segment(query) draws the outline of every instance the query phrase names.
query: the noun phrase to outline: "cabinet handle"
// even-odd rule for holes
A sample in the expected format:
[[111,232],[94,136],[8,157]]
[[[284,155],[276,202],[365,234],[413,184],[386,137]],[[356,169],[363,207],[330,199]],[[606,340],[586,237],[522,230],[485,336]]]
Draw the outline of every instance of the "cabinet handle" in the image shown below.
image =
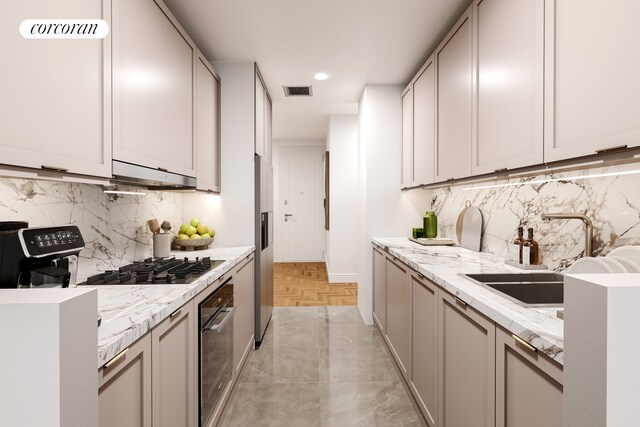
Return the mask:
[[104,365],[104,369],[108,369],[110,368],[121,361],[126,355],[129,350],[129,348],[125,349],[115,356],[108,362]]
[[450,182],[455,180],[455,178],[449,178],[445,180],[448,182]]
[[508,171],[508,168],[501,168],[494,170],[494,173],[499,173]]
[[177,316],[181,313],[182,307],[179,308],[172,313],[171,313],[169,317],[172,319]]
[[458,297],[456,296],[454,297],[456,302],[456,303],[464,308],[468,307],[467,306],[467,303]]
[[515,334],[512,334],[513,339],[518,343],[523,346],[530,351],[535,353],[536,351],[537,353],[537,349],[527,342]]
[[65,168],[54,167],[52,166],[41,165],[41,169],[46,171],[57,172],[65,173],[69,172],[69,170]]
[[169,172],[168,169],[163,168],[159,167],[157,167],[158,170],[164,172]]
[[614,151],[625,149],[627,148],[627,147],[626,143],[625,145],[616,146],[609,148],[600,149],[596,150],[595,151],[596,154],[602,154]]

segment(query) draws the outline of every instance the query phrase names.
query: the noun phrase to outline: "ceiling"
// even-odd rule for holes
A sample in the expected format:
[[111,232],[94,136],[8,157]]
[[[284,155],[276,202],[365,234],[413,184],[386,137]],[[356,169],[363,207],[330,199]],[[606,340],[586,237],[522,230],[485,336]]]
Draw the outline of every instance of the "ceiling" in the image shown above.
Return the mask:
[[[419,68],[447,30],[468,4],[469,0],[326,0],[322,1],[300,0],[164,0],[210,61],[257,61],[273,102],[273,139],[325,139],[330,114],[357,114],[357,103],[365,84],[406,84]],[[285,98],[282,85],[313,85],[313,97]],[[313,74],[319,71],[327,72],[331,78],[325,81],[314,81]]]

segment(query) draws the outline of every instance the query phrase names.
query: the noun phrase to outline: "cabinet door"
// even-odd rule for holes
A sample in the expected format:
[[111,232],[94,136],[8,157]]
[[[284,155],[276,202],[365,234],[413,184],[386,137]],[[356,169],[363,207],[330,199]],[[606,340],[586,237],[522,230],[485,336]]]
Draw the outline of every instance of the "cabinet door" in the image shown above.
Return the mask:
[[234,316],[233,341],[234,351],[234,378],[239,375],[244,361],[249,351],[253,348],[255,323],[254,322],[255,301],[254,296],[254,259],[252,254],[249,260],[243,263],[236,271],[234,278],[234,305],[236,309]]
[[265,158],[270,162],[272,162],[272,102],[265,90],[265,105],[264,124],[264,128],[265,136],[264,134],[265,144]]
[[264,118],[265,114],[265,94],[264,87],[258,72],[256,70],[255,81],[255,153],[263,157],[265,156],[264,142],[265,140]]
[[386,332],[386,306],[387,302],[386,265],[386,259],[383,253],[377,249],[373,248],[373,283],[374,289],[373,312],[373,318],[384,336]]
[[194,48],[173,17],[159,1],[145,0],[113,0],[113,94],[114,112],[113,157],[117,160],[164,170],[195,177],[194,118],[193,82],[194,78]]
[[623,146],[633,147],[640,145],[640,85],[637,80],[640,73],[640,54],[634,43],[640,39],[640,27],[636,19],[640,14],[640,2],[633,0],[621,0],[616,2],[614,7],[604,7],[598,0],[547,0],[545,8],[545,162],[553,161],[593,154],[598,151]]
[[433,183],[434,179],[435,151],[435,65],[432,56],[427,62],[413,85],[413,168],[412,181],[414,186]]
[[466,177],[471,174],[472,111],[473,75],[471,6],[459,20],[435,52],[436,67],[437,115],[436,162],[435,176],[437,181]]
[[151,409],[151,386],[152,382],[151,365],[151,334],[147,334],[108,362],[98,371],[99,381],[98,399],[99,403],[99,427],[151,427],[152,416]]
[[407,188],[411,186],[413,173],[412,167],[413,165],[413,89],[411,86],[402,94],[402,165],[401,188]]
[[480,0],[474,0],[475,63],[477,71],[476,86],[476,108],[473,144],[473,156],[472,175],[488,173],[503,169],[511,169],[543,163],[544,25],[544,1]]
[[198,54],[196,66],[196,130],[197,152],[197,189],[214,192],[220,192],[220,80],[202,55]]
[[152,401],[153,427],[186,427],[195,425],[197,418],[194,408],[194,382],[196,378],[197,369],[194,365],[194,353],[198,345],[196,331],[197,323],[191,301],[173,313],[151,331],[152,347]]
[[495,418],[495,324],[470,308],[463,302],[441,290],[438,327],[439,331],[439,351],[438,355],[440,371],[439,386],[439,405],[438,418],[440,427],[493,427]]
[[410,378],[410,330],[411,326],[410,307],[410,293],[409,280],[406,267],[387,258],[386,266],[387,288],[387,339],[390,345],[393,354],[405,378]]
[[23,38],[17,30],[22,20],[35,18],[64,19],[97,18],[110,22],[110,3],[97,0],[66,0],[56,1],[38,0],[16,3],[4,8],[0,17],[0,49],[6,59],[0,72],[0,162],[9,165],[40,169],[53,168],[79,174],[111,177],[111,63],[111,35],[101,40],[40,40]]
[[516,426],[521,427],[561,427],[563,423],[563,391],[562,368],[554,362],[539,354],[533,349],[520,343],[508,332],[498,327],[496,333],[496,427]]
[[411,345],[412,353],[411,386],[421,410],[431,426],[437,425],[438,384],[438,290],[436,286],[422,277],[418,278],[412,274],[411,279],[412,305],[412,328]]

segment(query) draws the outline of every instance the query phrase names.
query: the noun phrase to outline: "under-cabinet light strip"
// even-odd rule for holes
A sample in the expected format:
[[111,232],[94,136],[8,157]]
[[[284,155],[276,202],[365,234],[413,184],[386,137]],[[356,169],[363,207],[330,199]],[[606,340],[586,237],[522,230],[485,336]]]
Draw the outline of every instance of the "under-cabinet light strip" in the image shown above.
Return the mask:
[[464,191],[487,189],[506,187],[537,184],[541,184],[551,182],[570,181],[599,178],[603,177],[631,175],[636,174],[640,174],[640,170],[633,170],[631,171],[612,172],[606,173],[585,175],[579,176],[573,176],[557,178],[552,178],[528,181],[499,184],[478,186],[474,187],[468,187],[461,189]]
[[111,194],[130,195],[137,195],[144,196],[147,194],[144,192],[127,191],[111,190],[104,190],[103,193],[107,194]]

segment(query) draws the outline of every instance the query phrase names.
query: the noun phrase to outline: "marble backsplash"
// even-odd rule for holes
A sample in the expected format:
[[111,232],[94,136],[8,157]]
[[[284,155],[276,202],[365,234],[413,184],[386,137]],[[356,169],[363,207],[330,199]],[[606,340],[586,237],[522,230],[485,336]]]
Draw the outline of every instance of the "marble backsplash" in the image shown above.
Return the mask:
[[[161,222],[168,219],[174,226],[180,224],[182,215],[182,194],[175,192],[165,192],[144,190],[146,196],[132,195],[111,195],[103,193],[103,189],[100,185],[39,180],[0,178],[0,221],[27,220],[31,227],[73,224],[79,227],[86,243],[85,248],[80,254],[78,279],[83,279],[102,270],[116,268],[124,264],[147,257],[152,256],[152,235],[145,224],[149,218],[156,218]],[[120,186],[121,190],[141,190],[136,188]]]
[[[505,179],[473,184],[465,184],[430,190],[427,193],[438,216],[439,236],[454,237],[457,218],[467,201],[481,209],[484,218],[482,251],[506,257],[511,255],[511,244],[517,233],[518,226],[528,227],[534,227],[534,237],[539,243],[543,263],[557,270],[562,259],[567,259],[570,263],[582,256],[584,249],[584,235],[582,222],[578,220],[562,220],[542,221],[541,216],[542,212],[584,213],[594,222],[594,255],[604,255],[615,247],[630,245],[640,245],[640,174],[632,173],[640,168],[640,163],[629,164],[513,179]],[[507,183],[519,183],[519,185],[494,188],[473,188]],[[571,177],[600,175],[592,178],[566,179]],[[559,179],[551,182],[536,182],[549,179]]]

